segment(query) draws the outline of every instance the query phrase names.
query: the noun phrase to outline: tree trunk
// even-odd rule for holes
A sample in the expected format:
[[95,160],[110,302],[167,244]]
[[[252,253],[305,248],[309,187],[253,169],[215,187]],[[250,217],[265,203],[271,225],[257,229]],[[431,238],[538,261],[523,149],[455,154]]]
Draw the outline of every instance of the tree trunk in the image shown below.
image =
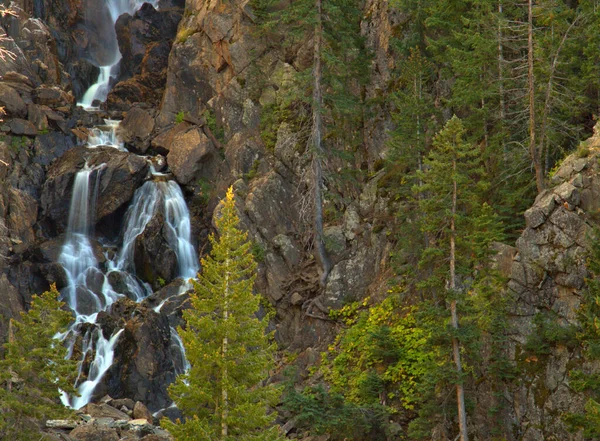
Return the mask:
[[[498,73],[499,95],[500,102],[499,103],[499,107],[501,131],[503,132],[505,124],[506,116],[504,82],[503,67],[504,69],[503,45],[502,41],[503,37],[502,30],[502,21],[503,7],[502,0],[498,0],[498,16],[497,39],[498,65]],[[503,159],[505,164],[508,164],[508,153],[504,136],[502,136]]]
[[[227,324],[229,312],[228,308],[229,286],[229,272],[227,272],[225,276],[225,288],[223,293],[224,299],[223,315],[225,334],[222,340],[222,353],[223,361],[221,385],[222,398],[221,417],[221,441],[225,441],[228,435],[228,408],[229,404],[228,399],[228,385],[227,387],[228,377],[227,362],[226,358],[228,349]],[[226,265],[229,266],[229,260],[226,260]]]
[[322,270],[321,283],[324,287],[331,269],[331,262],[326,249],[325,244],[323,228],[323,199],[322,192],[323,184],[322,161],[323,156],[322,135],[322,114],[321,116],[323,102],[322,95],[322,86],[321,82],[322,78],[321,55],[322,29],[322,0],[315,0],[315,6],[317,17],[315,26],[314,45],[312,122],[313,162],[314,184],[314,212],[315,246],[317,253],[317,257],[320,262]]
[[[464,396],[464,389],[462,381],[462,368],[460,352],[460,342],[455,335],[452,340],[454,362],[455,362],[458,379],[456,386],[460,439],[462,441],[468,441],[468,437]],[[455,243],[456,229],[455,220],[457,208],[457,192],[456,169],[456,158],[452,163],[453,171],[453,188],[450,233],[450,281],[449,286],[452,296],[455,296],[456,286],[456,268]],[[450,304],[452,326],[456,332],[458,329],[457,301],[454,297]]]
[[535,92],[534,63],[533,40],[533,0],[528,0],[528,83],[529,109],[529,150],[531,159],[535,169],[537,190],[540,192],[545,188],[544,177],[540,155],[536,144],[535,127],[536,123],[535,106]]
[[562,48],[567,39],[570,32],[574,27],[580,17],[577,16],[567,29],[562,37],[550,64],[550,71],[549,71],[543,110],[541,127],[540,130],[540,140],[538,150],[539,152],[543,152],[544,160],[544,167],[543,174],[545,175],[549,168],[550,155],[549,154],[549,143],[546,141],[547,137],[546,133],[548,120],[551,108],[552,94],[558,61]]

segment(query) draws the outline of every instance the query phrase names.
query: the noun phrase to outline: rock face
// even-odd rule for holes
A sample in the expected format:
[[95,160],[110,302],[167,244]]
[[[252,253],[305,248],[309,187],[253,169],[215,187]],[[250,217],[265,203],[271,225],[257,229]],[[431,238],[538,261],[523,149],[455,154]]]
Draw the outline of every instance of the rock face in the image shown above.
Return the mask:
[[517,253],[512,262],[508,290],[511,306],[511,341],[510,357],[520,371],[519,384],[507,386],[509,409],[505,416],[507,430],[506,439],[512,440],[583,439],[582,433],[574,434],[568,431],[561,415],[582,412],[586,398],[571,389],[569,373],[572,369],[593,367],[586,362],[577,345],[550,344],[550,353],[542,356],[527,349],[527,342],[541,332],[536,324],[536,317],[550,320],[558,326],[566,327],[577,323],[577,314],[587,275],[586,262],[592,227],[598,226],[597,212],[600,206],[598,197],[600,189],[600,138],[596,135],[589,141],[590,155],[582,158],[574,154],[566,159],[551,180],[552,187],[538,195],[533,206],[525,214],[527,225],[516,244]]
[[169,54],[173,40],[176,34],[178,24],[182,16],[182,6],[166,6],[157,10],[149,3],[145,3],[134,15],[124,14],[118,19],[115,26],[120,50],[123,57],[120,64],[120,81],[110,92],[107,101],[107,106],[111,109],[128,110],[133,103],[140,102],[156,105],[160,102],[166,79]]

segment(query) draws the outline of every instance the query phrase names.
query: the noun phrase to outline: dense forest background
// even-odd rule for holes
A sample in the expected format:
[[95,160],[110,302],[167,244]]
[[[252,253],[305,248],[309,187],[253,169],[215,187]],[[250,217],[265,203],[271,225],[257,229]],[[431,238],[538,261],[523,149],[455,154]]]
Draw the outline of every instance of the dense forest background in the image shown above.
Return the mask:
[[[393,54],[388,84],[380,90],[367,87],[373,80],[373,56],[364,44],[362,24],[369,11],[349,0],[300,1],[286,5],[271,1],[255,1],[258,34],[279,51],[296,53],[298,44],[312,46],[312,54],[283,85],[275,100],[263,107],[261,126],[263,142],[272,149],[282,123],[291,125],[295,143],[311,145],[316,188],[325,188],[325,198],[315,193],[315,224],[333,222],[337,207],[348,203],[366,181],[379,173],[378,189],[393,205],[394,217],[374,221],[393,228],[393,270],[386,295],[347,305],[329,316],[342,323],[340,333],[303,391],[289,385],[285,404],[299,426],[311,433],[328,433],[334,439],[468,439],[469,414],[475,411],[474,389],[483,382],[491,385],[485,411],[489,425],[478,439],[513,439],[508,421],[503,416],[509,401],[506,391],[524,375],[509,354],[511,296],[506,293],[506,283],[494,262],[497,243],[514,243],[525,227],[524,212],[546,187],[564,157],[575,151],[581,159],[589,154],[588,145],[580,142],[591,135],[598,111],[600,45],[598,40],[599,6],[596,1],[395,1],[389,3],[394,19],[389,36]],[[564,344],[570,337],[580,347],[587,338],[579,325],[567,326],[543,315],[535,317],[537,337],[529,342],[525,365],[548,351],[547,345]],[[389,120],[384,159],[371,161],[364,149],[376,118]],[[584,426],[587,435],[597,433],[597,423],[589,423],[598,406],[590,400],[585,415],[560,416],[575,433]],[[326,242],[318,259],[325,275],[328,271]],[[322,236],[316,228],[315,243]]]

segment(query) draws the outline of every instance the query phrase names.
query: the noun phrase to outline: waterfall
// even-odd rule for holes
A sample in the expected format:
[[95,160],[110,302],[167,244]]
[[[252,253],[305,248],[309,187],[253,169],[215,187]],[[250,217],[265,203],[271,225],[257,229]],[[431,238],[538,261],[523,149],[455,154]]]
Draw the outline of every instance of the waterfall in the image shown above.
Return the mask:
[[145,229],[147,225],[159,209],[162,210],[168,231],[167,240],[170,247],[175,251],[178,262],[178,276],[187,279],[195,277],[198,271],[198,259],[191,241],[190,215],[181,190],[175,181],[162,182],[148,181],[136,191],[133,201],[126,215],[126,227],[123,239],[123,244],[114,269],[134,272],[134,254],[135,240]]
[[[115,79],[118,74],[118,65],[121,59],[115,31],[103,36],[106,41],[101,42],[107,47],[112,48],[112,52],[108,58],[112,60],[109,64],[99,65],[100,71],[98,79],[84,94],[79,105],[87,109],[94,109],[93,105],[95,101],[105,102],[109,92],[111,80]],[[113,27],[120,15],[125,13],[132,14],[140,8],[145,3],[150,3],[153,7],[157,7],[158,0],[149,0],[145,1],[131,0],[105,0],[105,5],[110,15]],[[88,20],[95,21],[96,17],[87,17]]]
[[121,121],[106,119],[104,121],[105,125],[101,127],[94,127],[90,129],[88,139],[87,141],[88,147],[110,146],[122,151],[127,151],[122,141],[117,134],[117,129]]
[[[75,321],[68,332],[60,337],[69,345],[69,353],[73,355],[76,342],[80,340],[80,370],[77,381],[79,397],[69,397],[64,393],[62,399],[64,404],[77,409],[87,404],[92,398],[95,389],[113,363],[114,349],[123,330],[116,330],[110,338],[105,338],[96,320],[99,312],[109,310],[112,304],[124,295],[128,295],[139,302],[152,293],[151,288],[135,276],[134,251],[136,238],[143,233],[151,219],[160,211],[163,215],[167,244],[174,250],[178,263],[178,276],[187,279],[195,276],[198,270],[197,256],[191,241],[190,215],[181,190],[175,181],[165,181],[164,175],[156,174],[161,179],[147,181],[137,190],[126,213],[121,245],[112,260],[108,259],[106,275],[102,270],[96,258],[100,245],[93,241],[98,185],[101,175],[106,168],[105,164],[93,167],[87,164],[75,176],[70,206],[66,236],[58,261],[65,270],[67,285],[61,291],[63,298],[75,314]],[[119,148],[119,141],[115,134],[119,123],[107,120],[106,125],[92,129],[88,142],[88,149],[100,145],[110,145]],[[176,331],[172,329],[171,354],[177,374],[188,368],[182,343]],[[117,293],[110,282],[110,272],[118,272],[125,287]],[[85,361],[92,357],[88,372],[83,372]],[[189,288],[187,281],[180,290],[180,294]]]

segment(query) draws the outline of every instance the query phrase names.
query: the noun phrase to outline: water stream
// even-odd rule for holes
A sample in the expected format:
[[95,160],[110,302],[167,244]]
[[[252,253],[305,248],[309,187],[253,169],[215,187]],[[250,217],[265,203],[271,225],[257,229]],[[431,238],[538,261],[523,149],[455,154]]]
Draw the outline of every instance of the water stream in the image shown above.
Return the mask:
[[[64,394],[62,400],[65,405],[78,409],[84,406],[92,399],[95,390],[114,361],[114,350],[124,329],[115,330],[112,335],[106,337],[96,320],[99,312],[110,310],[112,304],[126,295],[139,302],[152,293],[150,285],[141,281],[135,274],[134,252],[136,240],[144,231],[151,219],[161,210],[167,232],[167,241],[177,257],[179,277],[186,279],[195,277],[198,270],[197,256],[191,241],[190,217],[182,192],[176,182],[167,180],[163,177],[146,181],[136,192],[126,214],[121,241],[117,246],[117,253],[111,254],[102,249],[103,237],[95,238],[96,206],[99,180],[107,165],[102,165],[91,167],[86,164],[76,175],[74,180],[66,236],[58,261],[65,269],[67,284],[61,291],[61,295],[75,315],[75,320],[68,332],[61,336],[68,346],[71,356],[80,356],[80,368],[76,385],[80,396],[70,397]],[[118,63],[121,58],[116,41],[116,33],[108,32],[106,46],[116,48],[109,65],[101,65],[99,79],[87,90],[79,104],[88,110],[94,110],[93,104],[104,101],[118,72]],[[127,151],[117,134],[119,121],[105,120],[104,125],[95,127],[90,130],[87,147],[109,146],[122,151]],[[145,2],[136,0],[105,0],[113,25],[122,13],[133,13]],[[187,368],[183,344],[172,328],[171,352],[176,373],[180,373]],[[108,275],[113,271],[118,271],[125,287],[119,292],[111,285]],[[103,254],[110,257],[105,265],[100,266],[97,258]],[[190,285],[186,282],[180,290],[180,294]],[[158,0],[147,1],[156,7]]]

